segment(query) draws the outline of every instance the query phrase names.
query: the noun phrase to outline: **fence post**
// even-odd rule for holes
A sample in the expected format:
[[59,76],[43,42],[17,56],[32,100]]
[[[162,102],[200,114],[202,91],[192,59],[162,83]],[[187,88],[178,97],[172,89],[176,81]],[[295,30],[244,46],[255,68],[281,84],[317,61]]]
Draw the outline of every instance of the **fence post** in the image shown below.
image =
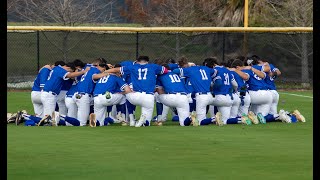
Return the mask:
[[139,54],[139,32],[137,32],[136,35],[136,60],[138,58]]
[[40,45],[39,42],[40,44],[39,37],[39,31],[37,31],[37,69],[39,72],[40,68]]

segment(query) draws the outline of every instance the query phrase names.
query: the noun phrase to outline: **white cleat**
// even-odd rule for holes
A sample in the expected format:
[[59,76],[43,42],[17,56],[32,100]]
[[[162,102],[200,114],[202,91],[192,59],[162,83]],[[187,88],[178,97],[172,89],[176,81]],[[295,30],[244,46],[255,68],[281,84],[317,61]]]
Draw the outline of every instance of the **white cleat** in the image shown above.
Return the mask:
[[120,122],[122,126],[127,126],[127,123],[124,116],[126,116],[119,111],[117,115],[116,116],[117,120]]
[[140,119],[135,125],[135,127],[140,127],[144,125],[146,117],[144,116],[146,115],[141,115]]
[[289,117],[283,109],[282,108],[279,112],[279,119],[283,122],[287,123],[291,123],[291,120],[290,115]]
[[134,118],[133,114],[129,114],[129,124],[131,127],[135,126],[136,122],[136,120]]

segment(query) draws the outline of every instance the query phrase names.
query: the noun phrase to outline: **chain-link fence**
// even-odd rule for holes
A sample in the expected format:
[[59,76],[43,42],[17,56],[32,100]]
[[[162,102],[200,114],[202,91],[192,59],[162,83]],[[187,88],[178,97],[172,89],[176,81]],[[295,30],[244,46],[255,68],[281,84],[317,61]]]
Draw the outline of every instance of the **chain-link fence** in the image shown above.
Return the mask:
[[109,33],[54,31],[8,32],[7,33],[7,76],[8,88],[31,88],[33,81],[37,74],[39,68],[48,63],[52,63],[59,60],[71,61],[75,59],[80,59],[85,62],[89,62],[97,57],[103,57],[108,60],[108,63],[115,64],[123,60],[134,59],[139,55],[148,55],[150,59],[161,58],[173,58],[177,59],[182,56],[186,57],[191,61],[200,65],[204,58],[211,56],[216,56],[223,62],[236,55],[255,54],[265,59],[280,69],[282,73],[277,82],[283,83],[312,83],[313,77],[313,33],[232,33],[223,32],[213,33],[124,33]]

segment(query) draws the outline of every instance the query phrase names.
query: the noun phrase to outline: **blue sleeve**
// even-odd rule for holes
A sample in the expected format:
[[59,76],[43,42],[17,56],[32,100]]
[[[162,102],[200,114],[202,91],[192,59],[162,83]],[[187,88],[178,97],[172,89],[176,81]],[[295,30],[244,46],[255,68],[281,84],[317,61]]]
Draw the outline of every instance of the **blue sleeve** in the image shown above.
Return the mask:
[[132,69],[128,66],[123,66],[121,67],[120,68],[120,74],[124,76],[126,76],[130,74],[131,70]]
[[166,67],[155,64],[153,64],[153,66],[155,69],[155,73],[159,75],[159,74],[163,74],[165,69],[165,68]]
[[170,64],[172,63],[168,64],[168,65],[170,68],[170,70],[173,70],[179,68],[179,65],[177,64]]
[[187,68],[178,68],[174,70],[173,73],[177,74],[181,77],[189,77],[189,70],[191,69]]
[[116,77],[117,83],[120,88],[121,91],[124,91],[125,86],[127,86],[127,85],[123,79],[118,77]]
[[40,81],[40,87],[43,88],[51,70],[47,68],[43,68],[40,72],[39,76],[41,77],[39,77]]

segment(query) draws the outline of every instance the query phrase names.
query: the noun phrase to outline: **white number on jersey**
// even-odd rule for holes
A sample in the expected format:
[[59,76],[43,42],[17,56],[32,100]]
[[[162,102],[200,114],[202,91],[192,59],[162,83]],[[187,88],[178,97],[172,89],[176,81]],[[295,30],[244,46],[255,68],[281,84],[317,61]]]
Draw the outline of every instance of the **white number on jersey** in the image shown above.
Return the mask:
[[48,81],[50,79],[53,72],[53,70],[51,70],[47,79]]
[[258,76],[259,75],[254,74],[254,78],[258,80],[262,80],[263,79]]
[[87,74],[87,72],[81,76],[81,80],[79,81],[84,81],[85,78]]
[[202,78],[202,80],[208,80],[208,78],[206,74],[205,70],[201,69],[198,71],[200,71]]
[[224,85],[230,85],[229,78],[229,74],[228,73],[224,73],[224,79],[225,77]]
[[174,74],[173,75],[169,75],[170,78],[172,83],[177,82],[181,82],[181,81],[178,75]]
[[[138,80],[142,80],[140,79],[146,80],[147,73],[148,69],[146,68],[142,69],[140,68],[138,69],[139,75]],[[141,74],[144,73],[143,78],[140,77],[142,77]]]
[[107,76],[107,77],[100,78],[100,79],[98,83],[105,83],[109,80],[107,79],[111,76]]

